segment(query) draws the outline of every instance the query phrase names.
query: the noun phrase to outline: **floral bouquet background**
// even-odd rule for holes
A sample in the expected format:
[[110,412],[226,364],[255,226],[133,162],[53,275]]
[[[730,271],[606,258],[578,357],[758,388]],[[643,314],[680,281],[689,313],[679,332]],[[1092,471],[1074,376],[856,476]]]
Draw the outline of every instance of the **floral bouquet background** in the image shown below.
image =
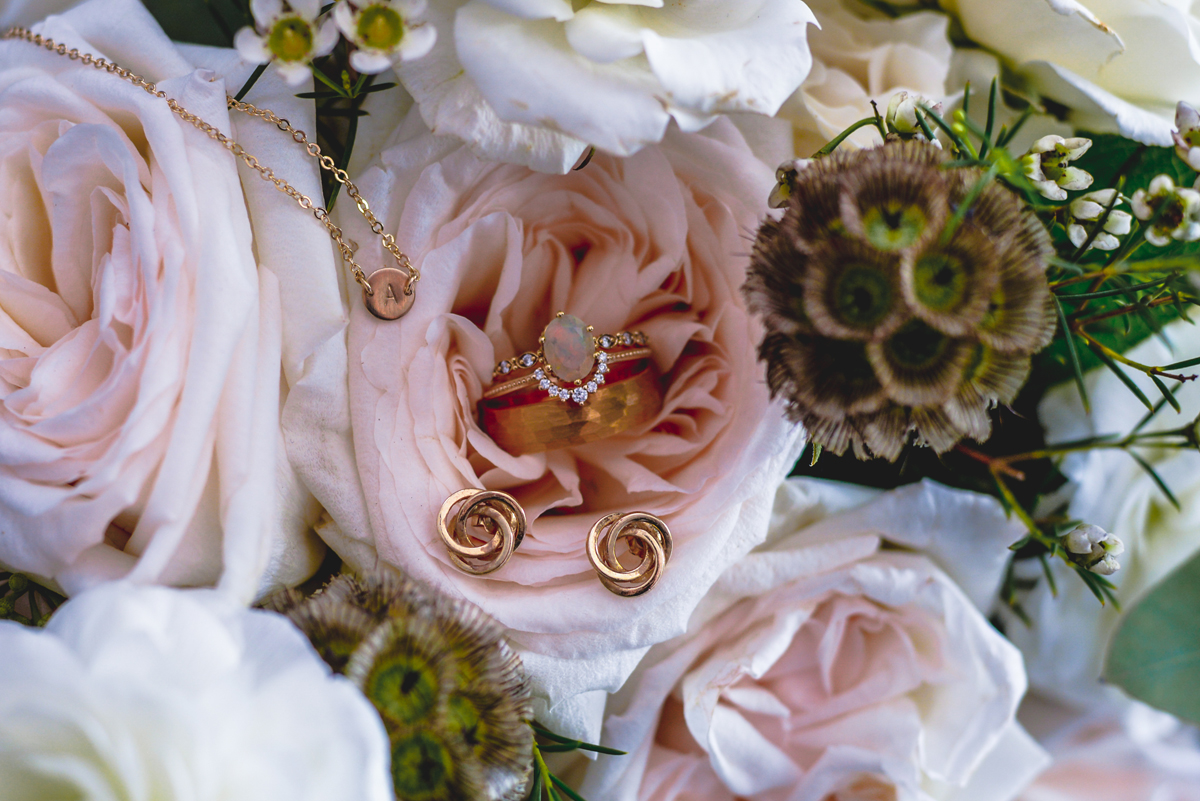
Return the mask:
[[747,0],[618,3],[577,0],[0,0],[0,799],[304,799],[686,801],[1192,801],[1200,796],[1200,373],[1200,13],[1189,3],[1148,0]]

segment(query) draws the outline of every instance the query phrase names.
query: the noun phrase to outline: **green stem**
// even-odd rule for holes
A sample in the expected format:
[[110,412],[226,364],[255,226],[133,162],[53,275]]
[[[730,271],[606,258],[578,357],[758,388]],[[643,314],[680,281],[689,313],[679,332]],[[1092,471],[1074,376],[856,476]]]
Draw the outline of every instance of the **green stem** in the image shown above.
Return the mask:
[[877,122],[878,116],[873,116],[855,122],[814,154],[811,158],[820,158],[831,154],[846,138],[859,129],[872,125],[879,127]]

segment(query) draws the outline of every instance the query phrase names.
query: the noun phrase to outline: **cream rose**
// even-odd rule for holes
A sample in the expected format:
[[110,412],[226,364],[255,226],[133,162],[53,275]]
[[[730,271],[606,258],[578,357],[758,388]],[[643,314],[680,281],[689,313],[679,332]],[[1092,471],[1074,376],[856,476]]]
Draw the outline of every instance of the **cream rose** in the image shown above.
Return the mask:
[[1016,801],[1131,801],[1135,799],[1153,801],[1200,801],[1200,746],[1195,729],[1184,725],[1171,716],[1137,703],[1120,716],[1107,709],[1076,711],[1031,694],[1022,705],[1019,717],[1049,750],[1054,761],[1019,797]]
[[[1140,450],[1140,454],[1152,465],[1177,497],[1183,509],[1177,511],[1149,477],[1128,454],[1114,450],[1100,450],[1067,456],[1060,467],[1071,482],[1068,515],[1110,531],[1124,543],[1125,551],[1120,557],[1121,570],[1108,578],[1118,585],[1117,595],[1126,610],[1160,579],[1200,549],[1200,453],[1187,450]],[[1032,628],[1015,621],[1008,629],[1009,636],[1024,652],[1032,684],[1047,693],[1087,704],[1095,703],[1104,654],[1121,614],[1109,606],[1101,606],[1087,588],[1064,567],[1054,564],[1059,591],[1056,598],[1043,580],[1024,604],[1034,621]],[[1049,443],[1064,442],[1102,434],[1126,434],[1141,418],[1146,410],[1109,370],[1100,368],[1086,375],[1092,411],[1085,415],[1073,383],[1059,386],[1047,393],[1038,411]],[[1129,357],[1147,364],[1166,364],[1200,354],[1200,333],[1194,325],[1181,321],[1166,326],[1165,335],[1175,346],[1171,352],[1155,337],[1130,350]],[[1188,381],[1177,392],[1182,414],[1166,407],[1145,430],[1178,428],[1200,415],[1200,387]],[[1143,374],[1130,372],[1144,392],[1158,394],[1153,385]],[[1031,576],[1040,573],[1040,566],[1032,565]]]
[[[965,502],[973,506],[977,495],[944,489],[936,505],[927,504],[928,491],[878,495],[863,505],[863,489],[794,478],[780,489],[769,541],[726,572],[692,619],[687,636],[654,647],[632,678],[610,701],[602,742],[629,752],[630,756],[596,761],[580,788],[583,795],[625,801],[684,801],[688,799],[802,799],[815,801],[959,799],[973,801],[1010,799],[1045,763],[1041,751],[1013,720],[1026,683],[1019,653],[989,625],[952,581],[922,555],[880,551],[881,538],[903,543],[916,528],[933,543],[957,537],[971,539],[981,553],[1000,549],[1009,526],[992,514],[978,515],[974,529],[962,529],[954,517]],[[862,525],[873,514],[877,525]]]
[[286,618],[272,613],[241,609],[209,591],[185,591],[115,582],[80,594],[63,605],[43,631],[0,620],[0,787],[7,801],[42,801],[49,798],[152,798],[161,801],[236,801],[348,799],[392,800],[386,733],[374,708],[348,680],[333,675],[305,638]]
[[[793,123],[796,156],[808,157],[851,124],[872,114],[871,100],[875,100],[882,115],[895,92],[906,91],[940,103],[962,86],[949,87],[954,49],[948,38],[949,17],[936,11],[920,11],[893,19],[852,0],[815,0],[809,3],[821,27],[810,30],[808,41],[813,57],[813,67],[797,91],[785,103],[778,114]],[[877,130],[861,129],[849,139],[851,145],[866,146],[880,142]]]
[[1116,132],[1149,144],[1170,146],[1176,102],[1183,100],[1195,105],[1200,102],[1200,15],[1192,2],[1137,0],[1019,0],[999,3],[991,0],[942,0],[942,4],[958,17],[966,36],[999,55],[1041,94],[1070,108],[1069,122],[1083,129]]
[[[593,690],[580,717],[599,727],[594,702],[620,685],[646,648],[682,631],[693,607],[722,570],[763,538],[774,487],[798,457],[802,436],[770,401],[755,351],[759,331],[739,295],[748,256],[746,234],[757,226],[773,181],[772,169],[753,158],[734,126],[720,120],[702,134],[669,133],[665,141],[625,160],[599,155],[585,170],[558,177],[479,160],[465,146],[429,134],[414,113],[377,165],[361,176],[360,187],[423,273],[413,309],[397,323],[375,320],[355,299],[349,334],[349,409],[354,449],[334,447],[346,400],[331,396],[285,413],[294,459],[338,526],[325,532],[336,550],[355,565],[384,559],[452,594],[469,598],[507,626],[543,696],[553,705]],[[559,309],[579,315],[599,331],[644,330],[666,384],[664,408],[649,425],[587,445],[516,458],[501,449],[479,427],[475,408],[497,362],[536,345],[541,330]],[[521,501],[531,525],[524,542],[505,568],[482,577],[457,572],[437,534],[434,517],[447,496],[464,487],[505,489]],[[604,590],[583,551],[590,525],[608,512],[642,510],[663,517],[674,535],[674,552],[662,580],[645,596],[624,599]],[[349,208],[340,217],[357,241],[371,241]]]
[[[126,81],[17,39],[0,43],[0,326],[0,562],[56,582],[69,593],[114,576],[184,585],[220,584],[248,602],[263,582],[303,579],[317,555],[304,538],[317,511],[284,459],[279,422],[281,363],[290,382],[311,336],[323,331],[322,300],[296,298],[322,292],[322,270],[329,270],[325,306],[341,317],[330,249],[317,223],[295,208],[276,218],[288,200],[268,185],[243,191],[233,156],[179,118],[162,101]],[[41,32],[69,46],[102,55],[147,77],[190,110],[228,132],[225,82],[197,61],[222,69],[237,61],[232,53],[176,48],[140,4],[131,0],[92,0],[44,23]],[[247,120],[242,143],[312,195],[317,183],[303,152],[260,121]],[[292,114],[278,81],[269,79],[254,100]],[[306,332],[282,321],[282,306],[312,311]],[[304,290],[279,285],[288,270],[307,273]],[[277,271],[276,255],[305,258]],[[250,211],[258,225],[263,238],[253,242]],[[279,238],[291,244],[273,252]]]
[[735,2],[655,3],[567,2],[563,0],[451,0],[430,6],[427,21],[440,32],[430,55],[396,67],[399,77],[416,101],[428,126],[439,134],[456,136],[483,157],[508,161],[550,172],[566,173],[591,144],[612,154],[629,155],[647,144],[660,141],[672,120],[686,130],[697,130],[727,111],[773,114],[807,74],[811,60],[804,37],[814,17],[802,0],[739,0]]

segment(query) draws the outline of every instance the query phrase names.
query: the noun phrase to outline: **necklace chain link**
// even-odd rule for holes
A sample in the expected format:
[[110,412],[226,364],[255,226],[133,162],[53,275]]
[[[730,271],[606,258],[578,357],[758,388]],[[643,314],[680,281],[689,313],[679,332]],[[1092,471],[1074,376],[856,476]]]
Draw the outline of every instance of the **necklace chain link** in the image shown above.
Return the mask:
[[[301,208],[310,211],[327,230],[358,283],[368,295],[374,295],[374,291],[363,269],[354,259],[355,247],[347,241],[341,228],[334,223],[326,209],[295,188],[214,126],[192,113],[144,78],[106,59],[85,53],[23,28],[12,27],[3,34],[4,39],[21,39],[71,59],[121,77],[154,96],[164,100],[174,114],[195,127],[222,146],[281,192],[296,201]],[[382,243],[408,277],[404,289],[405,295],[412,295],[416,283],[420,278],[420,272],[398,247],[393,236],[384,232],[384,228],[344,169],[340,168],[330,156],[323,154],[318,144],[309,140],[305,132],[292,126],[286,118],[281,118],[273,112],[227,96],[228,108],[254,116],[274,125],[294,140],[343,186],[374,234],[380,236]]]

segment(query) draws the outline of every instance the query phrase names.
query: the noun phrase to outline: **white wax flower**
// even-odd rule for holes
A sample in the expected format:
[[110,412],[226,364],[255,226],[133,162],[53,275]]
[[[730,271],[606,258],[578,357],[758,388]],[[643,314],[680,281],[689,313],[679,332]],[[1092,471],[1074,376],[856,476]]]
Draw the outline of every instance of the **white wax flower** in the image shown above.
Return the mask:
[[338,31],[332,19],[317,20],[321,10],[321,0],[290,0],[285,4],[284,0],[251,0],[250,6],[256,26],[241,28],[235,36],[234,46],[243,59],[256,65],[274,61],[279,72],[291,86],[299,86],[312,76],[310,65],[313,59],[328,54],[338,43]]
[[1057,135],[1049,135],[1039,138],[1021,160],[1026,175],[1041,195],[1049,199],[1059,201],[1067,199],[1067,191],[1078,191],[1088,188],[1093,182],[1092,176],[1085,171],[1068,165],[1088,151],[1092,144],[1091,140],[1080,137],[1065,138]]
[[802,0],[752,0],[657,3],[569,2],[562,0],[447,0],[431,5],[427,21],[441,32],[429,56],[397,65],[398,76],[417,102],[426,124],[439,134],[456,136],[485,158],[515,162],[544,172],[568,172],[590,145],[616,155],[627,155],[661,139],[672,119],[685,131],[698,130],[728,111],[773,114],[806,76],[812,63],[805,36],[814,16]]
[[1130,0],[941,0],[941,4],[958,18],[967,37],[996,53],[1040,94],[1067,106],[1067,121],[1078,129],[1119,133],[1144,143],[1171,146],[1172,118],[1178,100],[1200,104],[1200,51],[1195,34],[1200,25],[1200,6],[1187,2],[1145,2]]
[[[1181,503],[1177,511],[1148,474],[1129,455],[1118,450],[1103,449],[1065,456],[1061,470],[1070,479],[1068,515],[1117,534],[1121,546],[1102,537],[1098,541],[1106,554],[1120,555],[1121,570],[1112,577],[1122,609],[1130,609],[1151,587],[1200,548],[1200,454],[1193,450],[1144,448],[1137,451],[1153,467]],[[1098,681],[1105,651],[1121,614],[1110,605],[1103,606],[1060,559],[1050,562],[1057,582],[1057,596],[1043,578],[1022,604],[1034,622],[1030,627],[1013,618],[1005,633],[1023,650],[1032,684],[1047,693],[1081,704],[1094,705],[1101,695],[1120,696],[1114,689],[1103,690]],[[1084,413],[1076,388],[1070,381],[1049,391],[1038,409],[1050,444],[1109,434],[1125,435],[1146,411],[1138,399],[1106,368],[1098,368],[1084,376],[1093,411]],[[1200,328],[1183,320],[1165,326],[1164,335],[1175,347],[1169,350],[1158,337],[1150,337],[1126,355],[1145,364],[1165,364],[1200,354]],[[1178,414],[1167,406],[1145,430],[1177,429],[1195,419],[1200,410],[1200,386],[1189,381],[1179,386],[1176,396],[1183,410]],[[1157,391],[1148,376],[1129,370],[1130,376],[1151,398]],[[1027,566],[1029,578],[1039,577],[1043,569],[1033,559]]]
[[1181,101],[1177,104],[1175,120],[1176,129],[1173,133],[1176,151],[1181,159],[1193,169],[1200,172],[1200,113],[1196,108],[1185,102]]
[[437,30],[422,19],[427,6],[426,0],[356,0],[339,0],[331,13],[342,33],[357,47],[350,55],[350,65],[360,72],[370,74],[382,72],[398,62],[421,58],[433,48],[437,38]]
[[83,593],[67,602],[42,630],[0,620],[0,792],[7,801],[43,801],[48,798],[153,799],[157,801],[321,801],[338,798],[386,801],[392,798],[386,734],[376,711],[348,680],[334,676],[298,630],[284,616],[234,607],[210,592],[171,590],[118,582]]
[[1172,178],[1166,175],[1159,175],[1152,180],[1147,189],[1138,189],[1131,198],[1133,213],[1138,219],[1148,223],[1145,232],[1146,240],[1156,246],[1165,247],[1173,241],[1191,242],[1200,239],[1200,190],[1176,187]]
[[1123,196],[1119,197],[1116,189],[1110,188],[1087,193],[1074,200],[1069,207],[1072,219],[1067,228],[1069,240],[1077,247],[1082,246],[1089,236],[1093,226],[1083,224],[1096,221],[1104,214],[1105,208],[1113,207],[1107,218],[1101,231],[1095,237],[1089,247],[1107,251],[1115,250],[1120,244],[1118,237],[1130,233],[1133,216],[1128,212],[1114,207],[1127,201]]

